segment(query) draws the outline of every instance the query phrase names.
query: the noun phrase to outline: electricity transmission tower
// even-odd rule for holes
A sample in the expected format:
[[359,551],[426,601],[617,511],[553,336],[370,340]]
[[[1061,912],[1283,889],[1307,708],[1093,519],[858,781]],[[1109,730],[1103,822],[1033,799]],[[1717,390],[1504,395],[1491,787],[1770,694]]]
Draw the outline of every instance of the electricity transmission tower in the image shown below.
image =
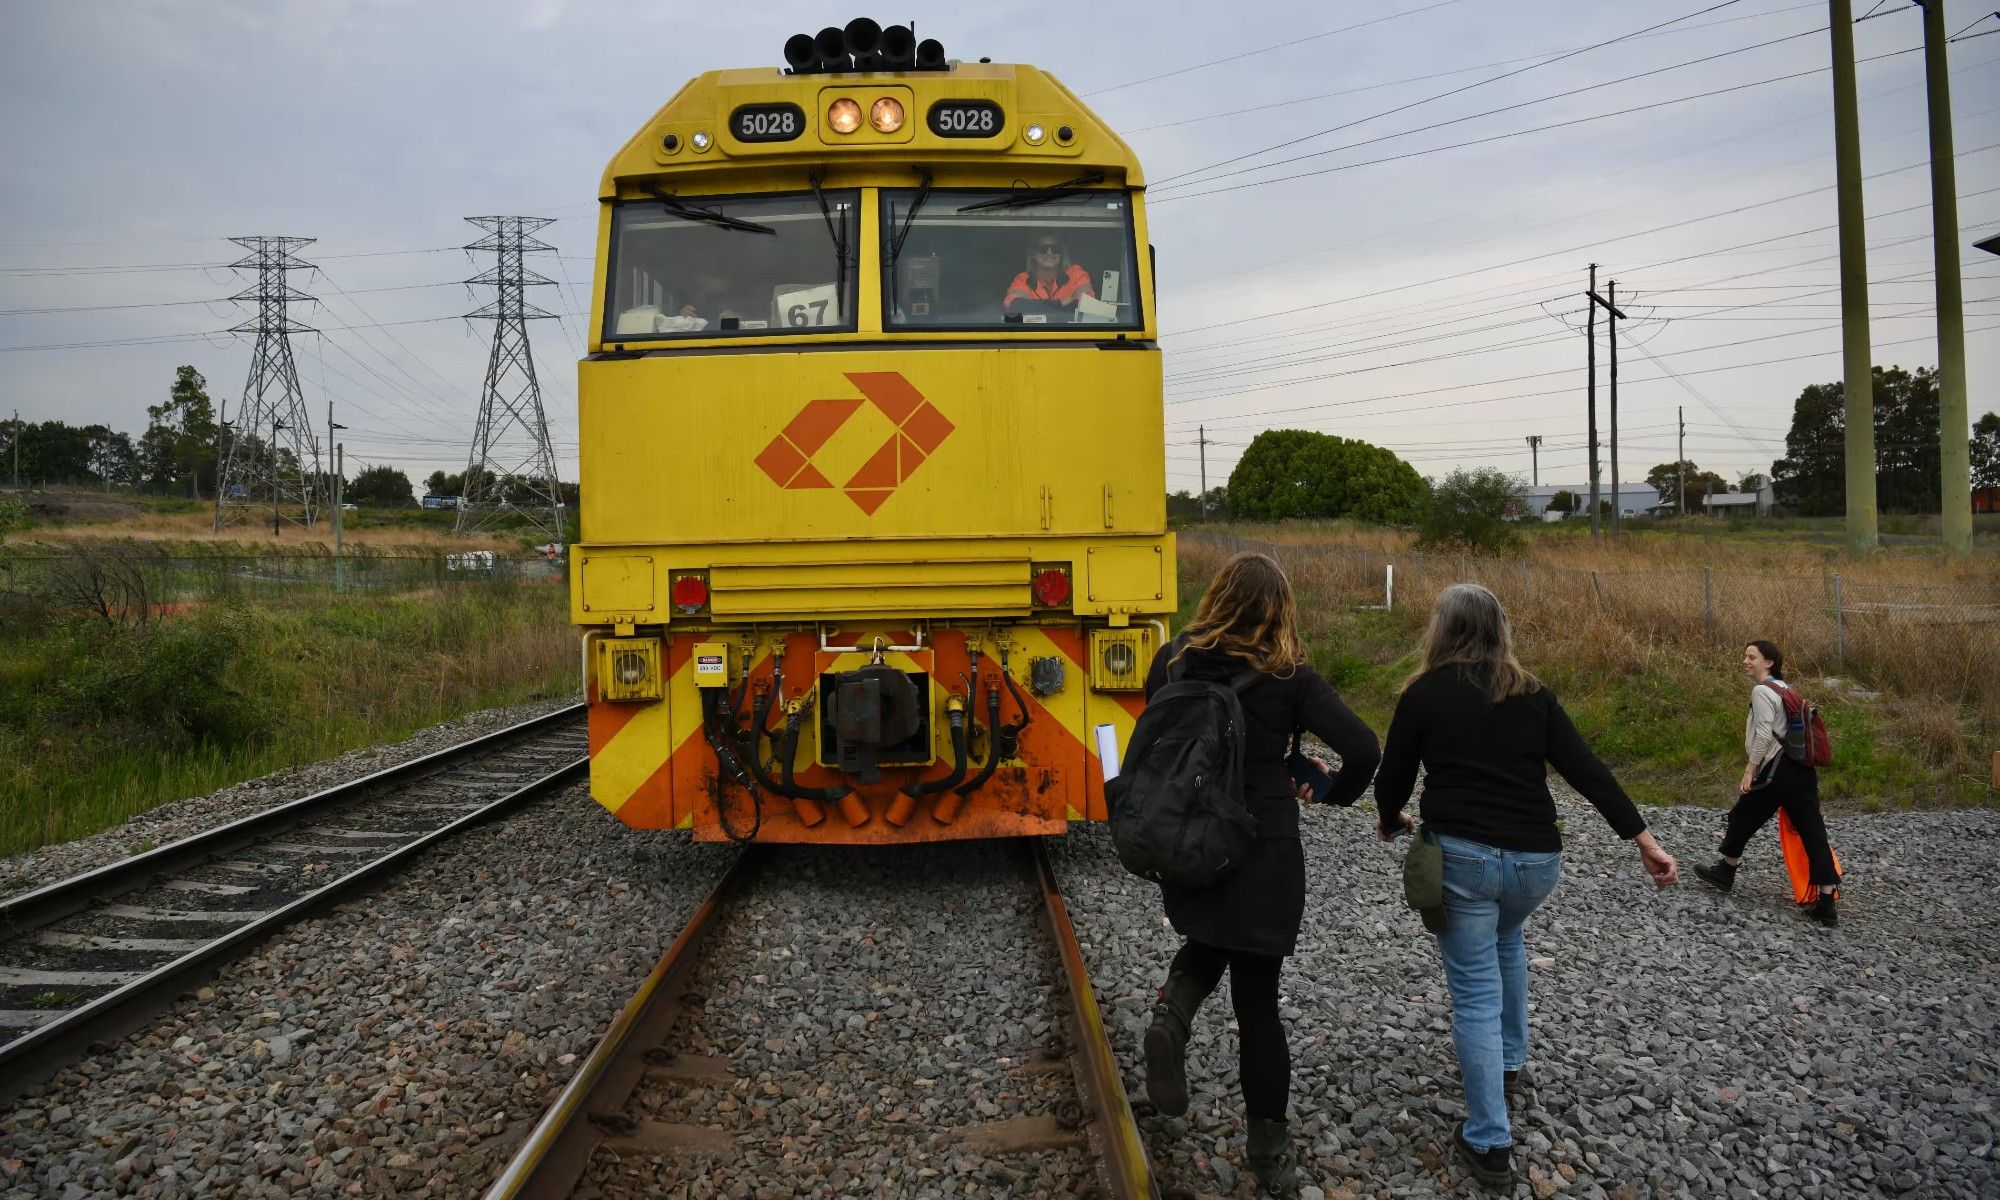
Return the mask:
[[256,273],[256,282],[231,299],[257,304],[256,318],[233,328],[232,332],[257,334],[252,361],[235,422],[229,426],[223,468],[219,474],[213,529],[217,532],[235,521],[261,520],[267,506],[274,536],[286,521],[303,526],[312,526],[322,505],[320,493],[324,483],[319,447],[305,406],[288,335],[314,331],[289,319],[288,304],[313,299],[289,284],[288,272],[312,268],[295,253],[316,238],[254,236],[229,239],[250,252],[231,267]]
[[525,286],[552,285],[553,281],[523,266],[523,253],[548,251],[554,248],[533,235],[553,219],[521,216],[485,216],[465,219],[489,232],[466,249],[496,251],[496,265],[467,282],[495,286],[497,299],[468,316],[495,320],[495,332],[456,527],[463,534],[487,527],[506,514],[515,514],[558,544],[564,541],[564,516],[552,446],[529,343],[526,321],[554,316],[525,300]]

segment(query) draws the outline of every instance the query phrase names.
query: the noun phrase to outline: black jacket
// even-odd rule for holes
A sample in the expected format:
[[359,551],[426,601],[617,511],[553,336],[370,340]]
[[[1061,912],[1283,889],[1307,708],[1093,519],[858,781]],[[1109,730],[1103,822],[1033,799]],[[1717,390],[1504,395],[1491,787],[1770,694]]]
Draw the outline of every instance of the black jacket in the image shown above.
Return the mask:
[[[1246,808],[1257,818],[1260,837],[1298,837],[1298,803],[1285,762],[1295,731],[1312,732],[1342,760],[1327,802],[1349,805],[1365,791],[1381,757],[1377,737],[1310,666],[1300,666],[1289,676],[1264,675],[1240,694],[1246,719],[1244,775]],[[1191,649],[1182,657],[1183,678],[1227,683],[1249,665],[1232,655]],[[1155,655],[1144,686],[1148,699],[1168,682],[1168,663],[1178,643],[1170,643]]]
[[1447,666],[1423,676],[1405,689],[1392,718],[1381,767],[1374,784],[1380,824],[1391,829],[1413,790],[1419,761],[1426,772],[1421,807],[1423,820],[1434,831],[1511,851],[1560,850],[1555,804],[1547,786],[1545,764],[1552,766],[1595,807],[1621,837],[1631,839],[1647,826],[1608,768],[1588,748],[1552,692],[1545,687],[1492,703],[1485,689],[1457,666]]

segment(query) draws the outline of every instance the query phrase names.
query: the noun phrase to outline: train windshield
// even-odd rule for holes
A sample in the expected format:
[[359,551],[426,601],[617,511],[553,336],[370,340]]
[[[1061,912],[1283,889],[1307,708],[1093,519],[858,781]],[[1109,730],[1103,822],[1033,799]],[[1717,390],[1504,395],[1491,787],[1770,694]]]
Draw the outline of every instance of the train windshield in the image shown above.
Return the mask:
[[882,191],[885,326],[896,329],[986,329],[1019,332],[1036,326],[1087,324],[1114,330],[1142,327],[1130,195],[1120,190],[1074,190],[1038,195],[1006,190],[911,189]]
[[844,331],[854,329],[854,243],[859,193],[829,191],[822,194],[668,198],[620,203],[614,211],[603,338],[608,341]]

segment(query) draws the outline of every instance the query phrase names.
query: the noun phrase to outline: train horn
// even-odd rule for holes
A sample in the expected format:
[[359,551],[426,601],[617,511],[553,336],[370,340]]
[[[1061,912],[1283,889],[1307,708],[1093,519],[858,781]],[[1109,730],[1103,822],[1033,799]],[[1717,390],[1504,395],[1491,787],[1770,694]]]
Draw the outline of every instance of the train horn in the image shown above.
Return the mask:
[[843,41],[846,52],[858,58],[875,53],[879,46],[883,30],[874,20],[859,16],[848,23],[843,32]]
[[784,59],[794,74],[810,73],[816,69],[819,58],[817,42],[811,34],[799,33],[788,38],[784,47]]
[[848,70],[852,65],[846,49],[845,34],[841,28],[829,26],[819,32],[815,40],[819,56],[818,70],[830,72]]
[[916,47],[915,64],[919,70],[942,70],[947,66],[943,47],[940,41],[933,39],[925,39]]
[[906,69],[915,64],[916,42],[912,29],[904,25],[891,25],[880,32],[878,55],[883,66],[889,69]]

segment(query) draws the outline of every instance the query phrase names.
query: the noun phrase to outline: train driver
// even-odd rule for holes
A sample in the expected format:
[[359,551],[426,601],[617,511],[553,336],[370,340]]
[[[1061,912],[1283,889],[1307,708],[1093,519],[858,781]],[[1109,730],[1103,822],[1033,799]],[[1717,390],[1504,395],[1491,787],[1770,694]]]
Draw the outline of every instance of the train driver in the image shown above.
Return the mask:
[[1060,237],[1044,232],[1036,236],[1030,248],[1026,270],[1016,275],[1008,287],[1003,302],[1003,309],[1011,310],[1017,300],[1028,300],[1056,303],[1066,308],[1073,307],[1080,295],[1096,299],[1089,272],[1070,261]]

